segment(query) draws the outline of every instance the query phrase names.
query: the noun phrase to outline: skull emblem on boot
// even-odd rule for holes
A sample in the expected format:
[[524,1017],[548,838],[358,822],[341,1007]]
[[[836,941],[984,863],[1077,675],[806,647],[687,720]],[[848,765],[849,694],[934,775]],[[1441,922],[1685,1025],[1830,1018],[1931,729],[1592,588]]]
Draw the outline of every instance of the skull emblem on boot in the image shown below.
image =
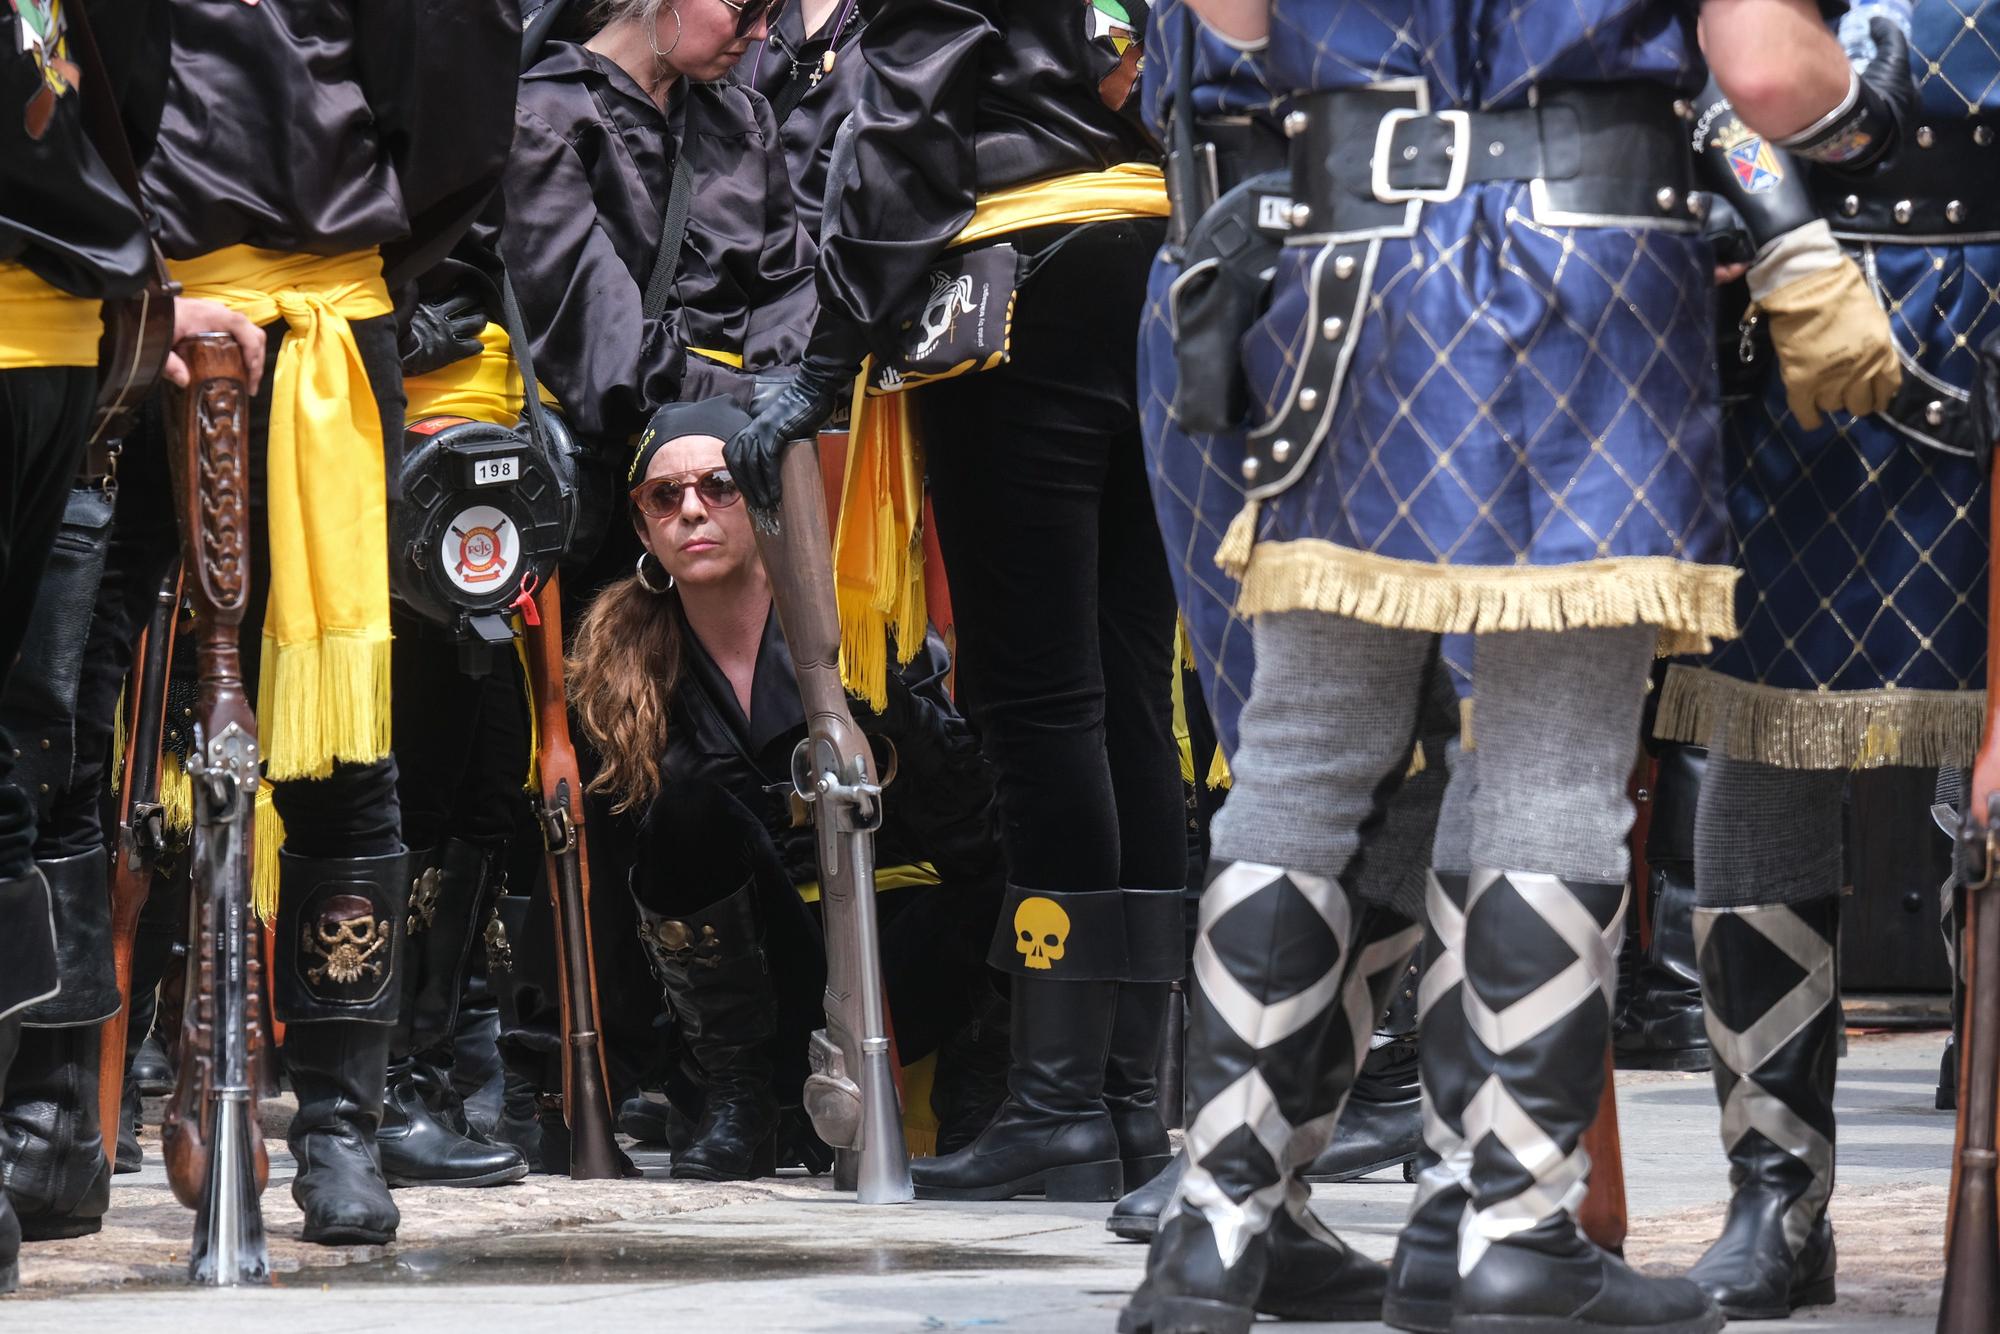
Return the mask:
[[366,973],[379,979],[388,960],[378,958],[393,938],[393,922],[378,920],[369,899],[354,895],[338,895],[328,900],[316,923],[306,929],[305,952],[323,959],[324,963],[305,972],[309,981],[315,984],[325,980],[343,984],[359,980]]
[[1057,903],[1045,897],[1031,897],[1021,901],[1015,911],[1016,952],[1024,956],[1026,966],[1031,969],[1047,970],[1064,957],[1067,937],[1071,928],[1069,916]]

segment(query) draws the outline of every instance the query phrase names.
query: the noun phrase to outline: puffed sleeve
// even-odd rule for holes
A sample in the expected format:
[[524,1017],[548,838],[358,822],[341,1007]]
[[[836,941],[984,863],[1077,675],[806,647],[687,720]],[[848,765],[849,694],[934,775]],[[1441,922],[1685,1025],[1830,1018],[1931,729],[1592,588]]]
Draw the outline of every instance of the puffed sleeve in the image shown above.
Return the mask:
[[744,351],[746,369],[754,371],[799,361],[818,306],[814,281],[817,250],[799,220],[783,144],[770,107],[760,96],[751,99],[762,149],[758,164],[763,176],[766,235],[755,256],[755,274],[746,275],[745,290],[757,294],[750,304]]

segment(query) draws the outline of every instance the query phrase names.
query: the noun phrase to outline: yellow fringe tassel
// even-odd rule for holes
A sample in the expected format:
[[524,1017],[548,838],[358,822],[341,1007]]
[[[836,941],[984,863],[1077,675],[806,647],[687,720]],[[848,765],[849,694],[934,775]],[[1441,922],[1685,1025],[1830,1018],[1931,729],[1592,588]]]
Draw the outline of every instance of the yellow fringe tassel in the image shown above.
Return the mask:
[[256,794],[253,827],[252,904],[256,917],[266,924],[274,923],[278,911],[280,852],[284,839],[283,823],[273,803],[273,790],[269,783],[260,783]]
[[1227,789],[1233,786],[1233,777],[1225,753],[1219,744],[1214,752],[1206,779],[1206,784],[1209,790]]
[[1473,725],[1475,700],[1469,697],[1461,697],[1459,702],[1460,720],[1460,742],[1462,753],[1475,751],[1474,729]]
[[185,835],[192,830],[193,821],[191,780],[181,761],[170,752],[162,752],[158,796],[164,810],[165,829],[171,834]]
[[1253,499],[1246,502],[1229,524],[1217,548],[1214,558],[1215,565],[1236,580],[1241,580],[1250,563],[1258,516],[1259,502]]
[[932,1052],[916,1061],[902,1067],[903,1115],[903,1128],[907,1152],[913,1157],[935,1156],[939,1123],[930,1101],[935,1079],[936,1053]]
[[1639,625],[1658,626],[1662,654],[1705,652],[1713,641],[1735,637],[1734,590],[1738,572],[1734,567],[1689,563],[1669,557],[1625,557],[1552,566],[1459,566],[1394,559],[1317,539],[1258,544],[1243,577],[1238,609],[1246,616],[1313,609],[1383,626],[1439,633],[1487,633]]
[[923,578],[922,449],[910,426],[908,394],[869,398],[863,391],[870,370],[865,366],[856,383],[840,513],[833,554],[836,601],[842,636],[838,667],[846,688],[879,711],[887,706],[888,640],[893,637],[900,665],[913,661],[923,644],[928,617]]
[[264,637],[257,714],[266,775],[277,780],[327,777],[336,761],[370,763],[389,753],[391,742],[391,641],[327,631],[319,639],[286,645]]
[[526,773],[523,785],[525,791],[536,794],[539,790],[539,717],[534,696],[527,652],[525,626],[520,615],[512,617],[514,631],[513,646],[521,671],[521,685],[526,705],[529,736]]
[[1675,664],[1669,666],[1654,731],[1662,739],[1700,744],[1729,757],[1793,769],[1856,769],[1895,765],[1927,768],[1971,765],[1979,749],[1985,713],[1985,691],[1910,690],[1891,687],[1862,691],[1826,691],[1785,689],[1747,682],[1707,669]]

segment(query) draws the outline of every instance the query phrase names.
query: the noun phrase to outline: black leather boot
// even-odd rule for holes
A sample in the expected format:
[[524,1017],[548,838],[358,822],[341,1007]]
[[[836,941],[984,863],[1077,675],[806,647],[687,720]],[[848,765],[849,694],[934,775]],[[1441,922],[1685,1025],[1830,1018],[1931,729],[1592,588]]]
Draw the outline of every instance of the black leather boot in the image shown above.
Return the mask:
[[1106,1221],[1106,1229],[1126,1240],[1150,1241],[1157,1233],[1160,1218],[1185,1174],[1187,1159],[1184,1151],[1173,1155],[1165,1169],[1119,1198]]
[[1010,1011],[1008,998],[995,988],[990,972],[981,969],[981,975],[971,980],[975,990],[966,1022],[939,1046],[930,1104],[938,1121],[936,1155],[949,1155],[970,1144],[992,1118],[1006,1095],[1010,1056]]
[[1696,963],[1692,920],[1695,896],[1694,863],[1694,822],[1701,781],[1708,762],[1705,749],[1675,744],[1663,748],[1658,761],[1646,846],[1653,933],[1635,971],[1627,1006],[1618,1016],[1614,1055],[1619,1069],[1699,1071],[1710,1068],[1710,1047],[1704,1023],[1699,971]]
[[[1826,1207],[1834,1186],[1834,1086],[1842,1022],[1836,987],[1837,897],[1799,905],[1697,910],[1695,916],[1724,1145],[1731,1164],[1732,1195],[1722,1235],[1688,1273],[1734,1319],[1779,1319],[1797,1308],[1835,1301],[1836,1249]],[[1774,1028],[1764,1023],[1774,1012],[1784,1016]]]
[[1246,1334],[1259,1311],[1291,1319],[1352,1320],[1379,1316],[1386,1277],[1383,1267],[1355,1256],[1310,1215],[1310,1188],[1291,1174],[1293,1163],[1316,1156],[1334,1129],[1335,1114],[1352,1085],[1376,1019],[1418,940],[1417,929],[1391,914],[1359,904],[1335,882],[1260,863],[1216,863],[1204,897],[1190,1006],[1188,1088],[1196,1111],[1187,1134],[1187,1167],[1151,1244],[1146,1278],[1120,1316],[1120,1334]]
[[969,1145],[952,1153],[910,1164],[918,1199],[1001,1200],[1039,1193],[1053,1201],[1111,1201],[1121,1192],[1122,1172],[1118,1134],[1104,1101],[1105,1073],[1127,954],[1124,915],[1118,893],[1042,893],[1010,885],[988,962],[1011,973],[1009,1091],[994,1116]]
[[637,902],[642,940],[678,1025],[684,1049],[699,1068],[704,1089],[703,1108],[692,1142],[672,1161],[671,1174],[676,1179],[720,1181],[753,1179],[774,1174],[778,1109],[772,1086],[772,1045],[777,1033],[777,999],[764,949],[753,884],[747,882],[728,897],[692,915],[669,919]]
[[1712,1334],[1724,1324],[1722,1312],[1699,1287],[1685,1279],[1645,1277],[1583,1237],[1571,1211],[1587,1186],[1588,1158],[1578,1146],[1599,1105],[1611,1021],[1609,992],[1626,892],[1624,884],[1569,880],[1545,874],[1483,869],[1470,876],[1465,917],[1463,1004],[1474,1040],[1490,1051],[1500,1083],[1465,1106],[1463,1127],[1471,1152],[1472,1217],[1466,1221],[1451,1329],[1456,1334]]
[[102,1023],[117,1013],[119,997],[111,962],[107,854],[101,846],[73,856],[39,862],[53,908],[62,991],[21,1011],[24,1026],[4,1100],[0,1100],[0,1153],[5,1159],[6,1185],[25,1240],[42,1240],[81,1236],[99,1232],[109,1200],[110,1166],[105,1153],[98,1104],[99,1046]]
[[376,1136],[383,1172],[390,1185],[488,1186],[518,1180],[528,1174],[527,1162],[516,1148],[470,1133],[448,1074],[463,987],[474,945],[483,931],[497,885],[490,871],[492,858],[487,850],[455,838],[442,844],[413,881],[407,925],[401,1007],[392,1038],[381,1124]]
[[144,1163],[140,1135],[142,1124],[142,1096],[137,1085],[129,1080],[124,1085],[114,1164],[114,1174],[132,1174],[142,1170]]
[[1308,1182],[1345,1182],[1394,1167],[1403,1167],[1405,1179],[1414,1179],[1413,1164],[1424,1146],[1419,1069],[1417,997],[1421,969],[1413,963],[1396,983],[1335,1132],[1325,1150],[1301,1173]]
[[[22,1239],[21,1229],[5,1191],[0,1189],[0,1295],[14,1292],[18,1288],[19,1268],[18,1262]],[[17,1049],[22,1026],[17,1013],[0,1018],[0,1093],[6,1089],[8,1072]]]
[[304,1214],[303,1240],[324,1244],[383,1244],[393,1239],[401,1218],[382,1174],[374,1138],[382,1113],[388,1050],[400,997],[398,968],[409,885],[407,853],[366,858],[308,859],[282,849],[273,995],[274,1013],[287,1024],[283,1054],[298,1104],[287,1138],[298,1168],[291,1193]]
[[1425,1334],[1448,1334],[1458,1282],[1459,1225],[1469,1205],[1470,1146],[1464,1140],[1464,1108],[1489,1074],[1487,1052],[1470,1038],[1463,1007],[1464,917],[1469,878],[1463,874],[1433,871],[1427,888],[1423,980],[1419,988],[1419,1078],[1432,1115],[1425,1122],[1426,1152],[1422,1155],[1416,1196],[1391,1261],[1382,1319],[1393,1328]]
[[1183,891],[1178,888],[1162,891],[1126,889],[1120,891],[1125,914],[1128,980],[1121,982],[1106,1067],[1103,1097],[1119,1142],[1123,1181],[1134,1186],[1161,1173],[1174,1153],[1158,1101],[1158,1066],[1172,983],[1185,972]]

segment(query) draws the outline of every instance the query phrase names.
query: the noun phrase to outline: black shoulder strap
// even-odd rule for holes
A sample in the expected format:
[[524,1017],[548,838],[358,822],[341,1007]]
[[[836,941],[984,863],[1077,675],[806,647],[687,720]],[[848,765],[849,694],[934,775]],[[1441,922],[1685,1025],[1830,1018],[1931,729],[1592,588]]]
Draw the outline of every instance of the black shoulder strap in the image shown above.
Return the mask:
[[682,132],[677,147],[667,202],[663,215],[661,235],[644,294],[642,309],[645,319],[656,320],[663,314],[676,276],[691,207],[692,181],[687,161],[696,133],[696,112],[700,89],[690,86],[687,90]]
[[144,214],[144,202],[138,174],[106,71],[82,2],[64,5],[62,12],[82,76],[80,92],[82,115],[87,137],[121,188]]

